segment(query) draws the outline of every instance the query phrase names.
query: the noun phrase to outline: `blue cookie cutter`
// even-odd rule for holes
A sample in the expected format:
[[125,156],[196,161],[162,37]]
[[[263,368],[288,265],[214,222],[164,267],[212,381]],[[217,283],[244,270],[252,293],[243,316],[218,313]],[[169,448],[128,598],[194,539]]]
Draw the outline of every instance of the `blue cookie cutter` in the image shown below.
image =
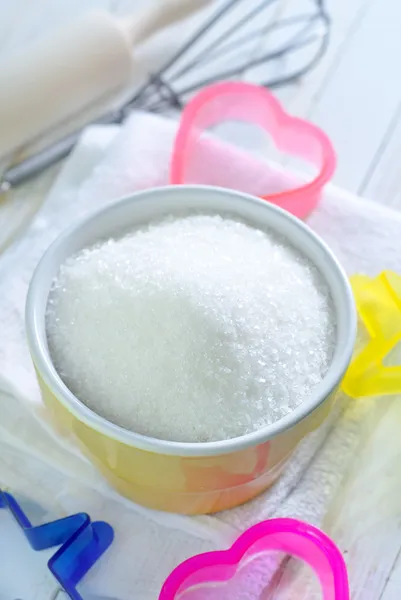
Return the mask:
[[48,562],[48,567],[63,589],[72,600],[83,600],[76,587],[86,574],[112,543],[114,536],[113,528],[107,523],[102,521],[92,522],[88,514],[84,513],[79,513],[34,527],[19,504],[11,494],[0,490],[0,509],[4,508],[9,510],[21,528],[32,549],[37,551],[51,548],[55,546],[61,546]]

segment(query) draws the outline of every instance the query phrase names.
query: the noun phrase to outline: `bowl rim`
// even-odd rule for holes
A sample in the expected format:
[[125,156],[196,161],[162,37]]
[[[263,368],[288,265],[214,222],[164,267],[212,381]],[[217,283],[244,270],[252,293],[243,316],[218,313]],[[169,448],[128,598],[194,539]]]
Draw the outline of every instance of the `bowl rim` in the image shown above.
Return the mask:
[[[352,290],[344,270],[328,246],[305,223],[279,207],[266,201],[245,193],[217,186],[195,185],[169,185],[138,191],[123,197],[93,212],[60,234],[44,253],[36,267],[29,286],[26,303],[25,316],[26,335],[32,359],[40,377],[59,402],[76,418],[92,429],[107,437],[129,446],[158,454],[188,456],[208,456],[228,454],[261,444],[284,432],[304,419],[324,402],[336,388],[344,375],[352,356],[356,334],[356,313]],[[40,326],[39,318],[41,303],[40,292],[49,262],[60,247],[69,239],[75,236],[99,217],[142,197],[171,193],[172,188],[180,194],[196,189],[206,193],[211,192],[228,195],[257,204],[269,211],[277,213],[283,218],[291,221],[293,226],[301,230],[304,236],[308,236],[323,255],[343,286],[342,292],[346,305],[348,324],[348,334],[342,338],[343,352],[330,366],[329,370],[312,394],[295,409],[274,423],[242,436],[213,442],[177,442],[159,439],[133,432],[111,422],[96,413],[76,397],[66,386],[54,367],[47,345],[45,328]],[[332,292],[332,287],[323,272],[319,270]]]

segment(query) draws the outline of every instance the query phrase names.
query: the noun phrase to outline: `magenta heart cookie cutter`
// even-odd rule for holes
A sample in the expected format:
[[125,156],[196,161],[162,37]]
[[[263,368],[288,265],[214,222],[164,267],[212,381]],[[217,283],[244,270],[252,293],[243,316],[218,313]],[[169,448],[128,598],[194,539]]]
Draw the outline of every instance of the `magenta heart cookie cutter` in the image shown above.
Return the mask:
[[279,206],[300,218],[305,218],[316,206],[320,198],[323,187],[331,178],[334,172],[336,163],[335,154],[330,140],[323,131],[311,123],[286,113],[278,101],[266,88],[243,82],[222,82],[204,88],[189,102],[183,112],[174,144],[170,172],[170,184],[185,184],[186,174],[193,159],[200,136],[207,130],[223,122],[233,120],[246,122],[259,126],[271,135],[276,146],[279,150],[300,158],[313,165],[317,170],[316,175],[309,181],[293,188],[264,195],[260,193],[260,197]]
[[209,584],[220,584],[230,581],[246,555],[249,560],[249,553],[257,553],[259,557],[263,552],[273,551],[282,552],[302,560],[310,566],[316,575],[322,588],[323,600],[350,600],[346,566],[340,551],[331,539],[321,531],[313,526],[299,520],[287,518],[281,518],[261,522],[245,531],[228,550],[209,552],[192,557],[179,565],[166,579],[159,596],[159,600],[184,600],[190,590],[205,588]]

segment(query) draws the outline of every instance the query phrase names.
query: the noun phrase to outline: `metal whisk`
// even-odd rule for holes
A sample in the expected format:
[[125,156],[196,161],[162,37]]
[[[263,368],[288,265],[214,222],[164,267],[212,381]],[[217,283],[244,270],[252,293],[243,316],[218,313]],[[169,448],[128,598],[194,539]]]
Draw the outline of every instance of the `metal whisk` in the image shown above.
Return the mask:
[[[240,78],[248,75],[260,84],[273,88],[295,82],[308,72],[322,57],[327,46],[330,20],[322,0],[312,0],[296,3],[309,6],[309,11],[294,14],[295,3],[282,0],[262,0],[258,2],[246,0],[230,0],[223,3],[216,11],[184,45],[134,96],[125,108],[140,107],[152,111],[163,111],[172,106],[182,108],[190,96],[202,87],[218,80]],[[276,67],[277,74],[269,73],[271,65]],[[273,40],[274,36],[279,37],[281,41]],[[218,36],[214,35],[218,25]]]
[[[134,108],[163,113],[176,109],[180,110],[195,92],[204,86],[222,79],[246,79],[273,88],[296,82],[312,69],[322,57],[327,47],[330,23],[324,0],[218,0],[213,12],[189,38],[157,72],[150,75],[148,79],[121,108],[106,115],[96,122],[104,124],[122,122]],[[0,181],[0,192],[17,185],[36,175],[69,154],[82,132],[77,131],[8,170]],[[300,6],[306,8],[300,12]]]

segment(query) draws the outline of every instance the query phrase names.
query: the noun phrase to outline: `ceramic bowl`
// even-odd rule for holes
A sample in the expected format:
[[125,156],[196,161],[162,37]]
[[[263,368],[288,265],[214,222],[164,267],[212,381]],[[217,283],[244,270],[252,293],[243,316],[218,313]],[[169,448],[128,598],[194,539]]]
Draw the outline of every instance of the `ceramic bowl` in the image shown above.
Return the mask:
[[[152,508],[188,514],[208,513],[222,510],[243,503],[261,492],[274,482],[301,439],[322,423],[333,405],[335,392],[350,362],[356,334],[356,316],[352,294],[346,275],[330,250],[304,223],[281,209],[267,202],[245,194],[217,187],[184,185],[157,188],[139,192],[106,207],[60,236],[49,248],[38,265],[31,282],[26,305],[26,323],[28,342],[45,403],[58,427],[71,434],[84,452],[118,491],[138,503]],[[286,238],[315,264],[331,290],[336,320],[336,345],[331,364],[326,375],[310,396],[292,412],[273,424],[237,438],[209,443],[177,443],[144,436],[124,429],[106,420],[84,405],[65,385],[55,369],[48,348],[45,326],[45,313],[51,284],[61,264],[75,252],[99,240],[163,217],[185,211],[198,211],[229,215],[243,219],[257,228],[270,228]]]

